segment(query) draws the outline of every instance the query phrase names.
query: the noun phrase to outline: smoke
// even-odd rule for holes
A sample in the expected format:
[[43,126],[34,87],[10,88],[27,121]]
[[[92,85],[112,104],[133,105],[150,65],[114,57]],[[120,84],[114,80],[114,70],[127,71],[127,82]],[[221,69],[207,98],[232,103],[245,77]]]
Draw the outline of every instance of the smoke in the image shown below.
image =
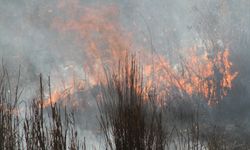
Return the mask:
[[[110,51],[109,42],[115,39],[119,46],[125,49],[129,48],[135,51],[151,51],[153,48],[156,54],[163,55],[173,61],[177,59],[177,53],[181,53],[181,49],[201,44],[215,43],[220,47],[229,48],[235,71],[240,73],[234,84],[232,91],[222,104],[223,115],[228,118],[235,116],[230,120],[235,120],[236,116],[244,122],[249,114],[248,106],[250,106],[249,98],[250,82],[250,59],[250,33],[249,29],[250,23],[250,1],[246,0],[240,0],[236,1],[228,0],[211,0],[207,1],[199,0],[160,0],[156,1],[148,0],[109,0],[105,1],[97,0],[46,0],[42,1],[26,0],[0,0],[0,55],[12,76],[10,77],[15,77],[20,64],[21,66],[21,85],[27,90],[26,95],[36,85],[39,73],[52,76],[52,82],[55,86],[60,85],[62,80],[68,81],[73,75],[83,79],[85,78],[87,73],[85,66],[100,59],[100,63],[108,62]],[[100,40],[108,40],[100,43],[96,46],[101,49],[101,55],[97,57],[94,53],[89,54],[89,41],[97,41]],[[78,28],[79,24],[83,23],[87,26],[91,21],[91,19],[99,19],[92,22],[96,28],[87,27],[85,28]],[[91,17],[89,20],[83,17]],[[125,38],[130,40],[124,42]],[[97,27],[99,32],[95,32]],[[98,70],[93,67],[92,70]]]
[[155,49],[160,53],[174,57],[175,50],[185,47],[189,47],[203,40],[213,39],[216,42],[220,41],[223,45],[227,46],[238,55],[243,53],[242,57],[248,55],[247,48],[249,37],[249,9],[249,2],[243,0],[235,2],[233,1],[220,1],[212,0],[205,2],[197,0],[187,1],[178,0],[174,1],[170,0],[153,2],[149,0],[139,1],[87,1],[72,0],[36,1],[31,0],[21,1],[16,0],[10,1],[3,0],[1,3],[1,24],[0,29],[1,35],[0,44],[1,48],[0,53],[5,62],[11,62],[17,65],[21,64],[28,73],[33,76],[41,72],[45,74],[49,74],[61,65],[66,65],[73,62],[82,65],[85,54],[82,47],[74,40],[80,35],[67,33],[62,37],[58,30],[54,28],[53,23],[59,18],[65,21],[79,18],[84,15],[84,9],[93,6],[98,10],[98,7],[104,7],[114,5],[117,9],[118,13],[115,17],[126,30],[133,33],[134,44],[146,46],[150,48],[150,39]]

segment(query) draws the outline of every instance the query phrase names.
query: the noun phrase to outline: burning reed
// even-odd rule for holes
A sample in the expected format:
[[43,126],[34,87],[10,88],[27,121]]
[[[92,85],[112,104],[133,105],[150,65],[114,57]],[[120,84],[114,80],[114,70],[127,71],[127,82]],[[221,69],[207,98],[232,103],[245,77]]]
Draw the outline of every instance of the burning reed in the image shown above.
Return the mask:
[[[226,128],[214,122],[210,113],[211,109],[206,102],[202,100],[202,96],[196,95],[183,95],[181,92],[180,95],[167,95],[164,97],[158,93],[157,88],[148,86],[147,82],[143,77],[143,69],[137,62],[134,56],[129,57],[127,56],[124,61],[120,62],[117,70],[110,74],[110,72],[107,73],[107,81],[102,83],[102,95],[101,99],[97,101],[99,110],[99,123],[104,135],[107,149],[114,149],[125,150],[129,149],[134,150],[138,149],[145,150],[181,149],[194,150],[229,150],[237,148],[240,149],[248,149],[249,145],[243,141],[237,140],[231,131],[226,131]],[[236,144],[232,142],[241,143],[241,145]]]
[[[144,75],[143,68],[136,60],[135,56],[126,56],[125,60],[120,62],[117,70],[112,73],[107,72],[106,77],[107,80],[101,84],[101,99],[97,101],[99,113],[98,121],[105,140],[105,148],[113,150],[117,149],[122,150],[162,150],[166,149],[209,150],[224,150],[239,149],[245,150],[249,149],[249,145],[246,139],[236,137],[232,131],[213,121],[209,112],[212,108],[197,95],[184,95],[180,91],[179,95],[166,95],[159,94],[158,87],[155,87],[154,80],[150,80],[154,84],[149,84]],[[0,130],[0,149],[6,150],[11,149],[38,149],[45,150],[49,149],[54,150],[61,150],[71,149],[69,150],[87,149],[85,138],[79,136],[76,129],[74,113],[70,111],[68,107],[59,104],[51,99],[53,95],[49,94],[49,98],[45,97],[46,88],[41,75],[40,78],[39,91],[36,97],[27,104],[24,118],[21,117],[21,113],[19,83],[19,74],[17,84],[13,89],[7,70],[3,66],[0,76]],[[48,93],[52,93],[49,80]]]

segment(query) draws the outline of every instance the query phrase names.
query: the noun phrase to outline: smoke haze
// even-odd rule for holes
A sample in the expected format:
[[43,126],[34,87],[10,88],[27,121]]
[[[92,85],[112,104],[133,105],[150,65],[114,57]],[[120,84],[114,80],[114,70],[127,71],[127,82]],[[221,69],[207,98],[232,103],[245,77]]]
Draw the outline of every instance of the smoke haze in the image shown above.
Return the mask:
[[[173,62],[177,59],[177,54],[182,54],[182,49],[191,47],[194,45],[203,45],[211,42],[230,51],[230,58],[233,63],[233,71],[237,71],[239,74],[234,83],[230,93],[223,104],[222,112],[217,113],[233,122],[239,117],[240,121],[249,124],[250,106],[249,98],[250,82],[250,28],[250,0],[244,0],[158,0],[107,0],[105,1],[97,0],[0,0],[0,55],[3,60],[3,64],[7,67],[12,77],[15,77],[18,71],[19,65],[21,66],[21,85],[25,90],[24,95],[25,98],[29,97],[31,92],[38,81],[39,74],[41,73],[45,76],[51,75],[52,83],[52,88],[61,85],[62,81],[68,82],[74,76],[82,80],[90,77],[92,72],[98,73],[100,68],[95,64],[110,65],[110,59],[120,54],[122,56],[122,50],[128,50],[133,52],[146,53],[151,53],[152,51],[167,58]],[[96,114],[94,110],[89,110],[90,114],[89,118],[94,118]],[[95,52],[89,50],[95,48]],[[94,101],[93,97],[89,98]]]

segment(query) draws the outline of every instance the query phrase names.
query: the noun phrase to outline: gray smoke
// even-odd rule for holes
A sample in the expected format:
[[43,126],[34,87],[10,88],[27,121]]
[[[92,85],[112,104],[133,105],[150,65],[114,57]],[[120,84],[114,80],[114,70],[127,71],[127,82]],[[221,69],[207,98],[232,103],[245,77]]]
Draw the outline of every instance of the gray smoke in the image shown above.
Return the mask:
[[[67,67],[71,65],[77,66],[76,70],[79,76],[83,76],[82,66],[86,55],[80,46],[76,44],[75,38],[79,35],[75,34],[66,34],[66,37],[61,37],[61,34],[53,26],[53,20],[58,17],[68,19],[71,17],[77,18],[82,15],[78,8],[92,6],[97,6],[114,5],[118,7],[119,13],[119,21],[126,30],[133,33],[134,42],[143,45],[147,48],[153,46],[157,53],[164,55],[175,60],[176,54],[175,50],[208,40],[212,40],[220,46],[229,48],[231,53],[231,59],[234,64],[234,71],[238,71],[239,75],[236,80],[232,90],[227,98],[222,104],[221,112],[217,112],[232,122],[238,119],[242,122],[248,122],[250,113],[249,109],[250,105],[249,99],[250,81],[250,28],[250,0],[244,0],[161,0],[108,0],[104,2],[100,0],[66,0],[62,1],[58,0],[0,0],[0,57],[14,79],[20,64],[22,73],[21,80],[21,84],[27,91],[32,90],[37,83],[39,74],[52,75],[56,70],[62,79],[52,79],[53,84],[62,80],[67,80],[68,76],[72,76],[72,71]],[[69,14],[70,10],[63,10],[58,6],[60,2],[67,2],[78,11],[77,13]],[[93,118],[95,113],[91,111]],[[152,39],[152,45],[149,43]],[[74,2],[78,2],[75,6]]]

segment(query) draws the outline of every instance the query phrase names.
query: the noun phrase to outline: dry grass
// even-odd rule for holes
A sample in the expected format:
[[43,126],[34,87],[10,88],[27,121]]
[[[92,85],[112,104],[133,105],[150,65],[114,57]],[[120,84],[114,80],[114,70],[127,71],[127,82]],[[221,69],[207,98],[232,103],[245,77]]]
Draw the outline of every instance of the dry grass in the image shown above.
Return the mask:
[[210,109],[206,104],[201,102],[201,98],[196,95],[188,96],[187,97],[177,96],[178,98],[173,99],[165,106],[159,105],[159,99],[157,96],[157,89],[152,90],[144,86],[142,70],[135,60],[135,57],[126,57],[124,62],[120,63],[117,71],[111,74],[107,74],[107,81],[102,86],[102,99],[98,101],[99,111],[99,118],[100,126],[104,134],[104,137],[106,141],[107,149],[132,150],[142,149],[143,150],[161,150],[165,149],[188,150],[220,150],[243,149],[247,149],[247,144],[242,141],[237,144],[233,143],[236,137],[231,133],[226,132],[224,127],[218,125],[210,118],[208,110]]
[[[65,107],[62,112],[60,106],[52,105],[48,108],[43,107],[44,92],[44,88],[42,80],[42,76],[40,76],[40,90],[38,98],[33,99],[29,105],[26,110],[24,120],[20,119],[20,113],[19,100],[20,94],[18,84],[14,87],[15,93],[11,93],[13,89],[10,84],[11,83],[8,74],[7,70],[3,67],[0,73],[0,140],[0,150],[16,150],[20,149],[35,150],[64,150],[68,149],[71,150],[86,149],[85,143],[81,144],[78,138],[77,132],[74,127],[74,114],[67,111]],[[19,74],[17,83],[19,83],[20,74]],[[48,116],[44,115],[48,114]]]
[[24,125],[24,129],[26,144],[27,149],[39,149],[46,150],[50,149],[55,150],[76,150],[84,147],[81,145],[78,138],[77,133],[74,128],[74,114],[67,111],[66,106],[62,112],[61,107],[56,104],[51,104],[49,108],[45,109],[48,113],[48,117],[45,119],[44,115],[45,113],[43,105],[43,89],[44,89],[42,81],[42,76],[40,76],[40,99],[38,100],[34,99],[32,102],[30,113],[29,115],[26,114]]
[[[16,86],[15,93],[11,93],[11,88],[9,76],[6,68],[2,67],[0,74],[0,140],[0,149],[6,149],[11,150],[20,149],[21,147],[21,135],[19,131],[20,125],[20,124],[17,105],[18,105],[18,95],[19,97],[18,85]],[[18,83],[19,81],[19,76],[18,78]]]
[[[195,96],[187,97],[187,99],[174,99],[165,106],[159,105],[161,101],[157,94],[157,89],[145,87],[142,73],[142,69],[133,56],[131,57],[126,57],[124,62],[119,64],[118,71],[111,74],[107,74],[107,84],[102,84],[102,99],[98,102],[100,127],[103,132],[106,145],[106,149],[119,150],[162,150],[166,149],[187,150],[246,150],[250,149],[248,136],[241,137],[241,135],[237,136],[234,132],[229,131],[223,126],[212,121],[208,114],[207,109],[200,101],[199,97]],[[78,133],[75,129],[75,122],[74,113],[58,104],[51,105],[47,108],[43,108],[44,95],[46,87],[43,83],[42,75],[40,78],[39,91],[36,98],[30,101],[25,112],[25,118],[21,117],[20,110],[21,110],[19,97],[22,92],[19,89],[19,82],[20,72],[17,78],[16,85],[12,85],[6,68],[0,69],[0,150],[16,150],[20,149],[35,150],[72,150],[87,149],[84,137],[79,137]],[[50,85],[48,85],[49,93],[50,93]]]
[[123,65],[119,65],[118,73],[114,73],[110,76],[107,77],[107,81],[108,85],[103,86],[103,99],[100,101],[98,103],[100,115],[99,120],[101,128],[104,132],[105,138],[107,145],[108,149],[131,150],[148,150],[157,149],[162,150],[165,148],[166,140],[166,131],[163,124],[163,112],[161,108],[156,105],[156,96],[155,91],[151,91],[143,86],[143,80],[141,72],[141,68],[137,64],[133,55],[130,59],[128,56],[125,60]]

